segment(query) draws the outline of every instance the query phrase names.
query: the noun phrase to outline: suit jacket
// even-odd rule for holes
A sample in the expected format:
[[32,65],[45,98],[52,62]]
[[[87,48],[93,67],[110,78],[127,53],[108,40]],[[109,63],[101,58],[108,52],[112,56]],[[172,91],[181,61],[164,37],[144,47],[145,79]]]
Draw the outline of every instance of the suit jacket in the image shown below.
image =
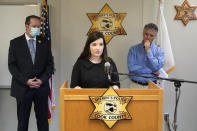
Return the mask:
[[49,84],[48,80],[51,75],[52,75],[54,68],[53,56],[52,55],[50,46],[45,39],[40,36],[37,36],[36,41],[36,46],[35,63],[33,64],[30,52],[28,47],[26,38],[24,33],[23,35],[16,38],[10,41],[9,53],[8,58],[8,67],[10,72],[12,76],[11,91],[11,96],[18,98],[22,98],[27,91],[35,90],[28,87],[26,83],[27,83],[27,80],[36,77],[42,80],[42,85],[37,89],[40,94],[47,95],[49,94]]

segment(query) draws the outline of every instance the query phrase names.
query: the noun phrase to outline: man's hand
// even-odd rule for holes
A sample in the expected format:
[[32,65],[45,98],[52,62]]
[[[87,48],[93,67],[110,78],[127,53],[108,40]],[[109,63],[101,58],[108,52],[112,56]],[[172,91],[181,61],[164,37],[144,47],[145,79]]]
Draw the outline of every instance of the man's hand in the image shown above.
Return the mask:
[[35,85],[38,87],[40,87],[42,83],[42,81],[41,80],[36,78]]
[[36,78],[35,76],[33,79],[28,79],[27,84],[30,88],[39,88],[41,86],[42,82],[41,80]]
[[30,88],[36,88],[35,84],[36,85],[35,81],[36,83],[36,78],[35,77],[31,79],[28,79],[27,84]]
[[151,44],[149,40],[145,40],[144,43],[145,50],[148,51],[150,48],[150,44]]

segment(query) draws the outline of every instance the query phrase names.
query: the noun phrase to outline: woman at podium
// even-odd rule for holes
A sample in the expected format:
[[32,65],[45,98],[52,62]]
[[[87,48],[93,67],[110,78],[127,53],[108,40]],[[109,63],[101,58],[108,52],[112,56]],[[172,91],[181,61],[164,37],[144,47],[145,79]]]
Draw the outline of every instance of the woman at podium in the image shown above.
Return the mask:
[[107,49],[105,40],[103,34],[100,32],[92,32],[88,37],[84,48],[81,54],[74,65],[72,72],[71,81],[70,87],[73,88],[77,89],[82,88],[107,88],[111,85],[114,89],[118,89],[120,87],[119,78],[116,66],[112,59],[107,56]]

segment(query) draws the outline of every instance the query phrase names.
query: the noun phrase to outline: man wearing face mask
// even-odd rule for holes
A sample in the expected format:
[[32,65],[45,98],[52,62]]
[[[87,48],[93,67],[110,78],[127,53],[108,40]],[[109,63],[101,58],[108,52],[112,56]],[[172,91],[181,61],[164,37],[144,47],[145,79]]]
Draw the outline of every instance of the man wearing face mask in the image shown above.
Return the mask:
[[49,87],[48,78],[52,75],[54,67],[53,59],[50,47],[45,38],[40,35],[40,17],[33,15],[30,16],[26,17],[25,26],[26,32],[22,35],[10,41],[9,53],[8,58],[8,64],[9,70],[12,76],[11,91],[11,96],[16,98],[17,107],[18,127],[17,131],[28,131],[28,127],[30,114],[32,105],[32,102],[34,102],[34,108],[37,121],[37,125],[38,131],[49,131],[48,120],[48,103]]
[[[164,64],[164,51],[158,46],[153,43],[153,42],[156,37],[158,31],[158,27],[154,24],[152,23],[150,23],[144,26],[143,34],[143,38],[142,42],[130,48],[127,59],[128,69],[129,69],[129,73],[134,74],[147,76],[151,76],[151,77],[160,75],[159,74],[159,71],[162,67]],[[148,78],[144,78],[140,77],[130,76],[131,84],[131,88],[147,88],[148,86],[148,81],[150,80],[156,83],[156,79]]]

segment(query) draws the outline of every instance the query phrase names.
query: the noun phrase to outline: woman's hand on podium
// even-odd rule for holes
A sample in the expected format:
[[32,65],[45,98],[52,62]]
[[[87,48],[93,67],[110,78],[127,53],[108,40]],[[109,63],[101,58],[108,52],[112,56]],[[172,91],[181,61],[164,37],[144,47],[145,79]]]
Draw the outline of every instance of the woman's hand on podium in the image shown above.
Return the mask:
[[75,86],[77,87],[74,87],[74,89],[83,89],[79,86]]
[[118,89],[120,88],[116,85],[112,86],[113,89]]

